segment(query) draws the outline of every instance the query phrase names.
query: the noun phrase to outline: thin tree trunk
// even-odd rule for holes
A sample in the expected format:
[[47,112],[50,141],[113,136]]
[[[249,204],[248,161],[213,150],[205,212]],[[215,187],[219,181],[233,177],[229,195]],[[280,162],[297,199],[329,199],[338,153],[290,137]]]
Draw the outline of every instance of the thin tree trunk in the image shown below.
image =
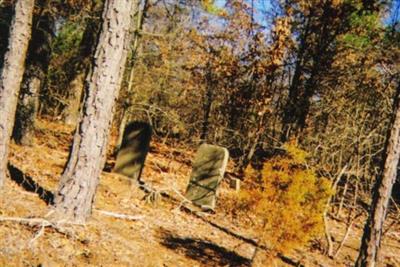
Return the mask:
[[17,109],[13,136],[16,143],[23,145],[32,145],[36,118],[39,111],[39,95],[45,81],[51,56],[51,43],[54,35],[53,30],[54,21],[52,16],[49,12],[45,11],[47,3],[40,1],[40,14],[34,17],[34,26],[32,30],[32,38],[29,44],[28,55],[26,65],[27,65],[22,84]]
[[123,139],[123,134],[129,119],[129,108],[123,108],[122,114],[122,118],[118,129],[118,133],[117,142],[115,148],[115,154],[116,156],[121,146]]
[[11,3],[4,3],[1,5],[0,3],[0,34],[1,38],[0,45],[0,70],[1,70],[3,66],[5,53],[7,52],[8,45],[9,33],[11,22],[13,18],[14,12],[13,4]]
[[304,64],[306,47],[306,40],[309,34],[310,18],[307,18],[304,31],[301,36],[294,73],[289,88],[289,94],[283,109],[282,119],[281,120],[282,126],[280,140],[283,143],[289,140],[293,134],[293,126],[295,122],[296,118],[296,104],[298,100],[300,92],[300,83],[301,77],[303,73]]
[[118,95],[127,57],[127,49],[130,38],[129,32],[134,8],[132,0],[106,0],[104,7],[102,28],[94,57],[94,63],[91,71],[87,78],[86,94],[83,109],[83,116],[75,133],[72,149],[65,169],[62,176],[58,192],[56,194],[54,207],[56,214],[64,219],[83,224],[91,213],[95,192],[99,181],[99,177],[105,162],[106,151],[114,108],[115,101]]
[[[136,0],[134,5],[138,11],[136,19],[135,31],[133,38],[132,52],[130,62],[131,60],[131,68],[129,74],[128,88],[127,91],[128,95],[132,94],[134,81],[135,73],[135,65],[138,55],[141,37],[141,33],[143,29],[144,18],[146,15],[148,8],[148,0],[143,0],[143,7],[139,11],[141,4],[141,0]],[[124,103],[122,108],[123,110],[120,120],[120,124],[118,132],[117,142],[114,150],[116,154],[122,143],[124,131],[129,119],[130,115],[130,111],[131,103],[128,101],[126,101],[127,104]]]
[[[327,255],[330,257],[334,256],[333,255],[333,241],[330,232],[328,220],[329,210],[332,200],[333,195],[332,197],[331,195],[328,199],[324,212],[323,217],[324,225],[325,235],[327,242]],[[332,185],[332,191],[336,191],[337,186],[346,170],[347,166],[346,164],[341,170]]]
[[350,213],[349,218],[347,223],[347,227],[344,235],[334,255],[333,254],[333,259],[336,259],[338,256],[347,239],[350,234],[352,226],[353,226],[355,221],[362,213],[358,213],[360,214],[354,216],[351,214]]
[[207,70],[206,81],[206,91],[203,97],[203,108],[204,110],[202,127],[201,136],[200,138],[202,143],[205,143],[207,140],[208,132],[209,128],[209,124],[211,109],[212,104],[213,100],[213,86],[212,75],[211,71]]
[[14,123],[15,114],[21,82],[23,77],[25,61],[29,41],[31,37],[31,28],[34,4],[34,0],[18,0],[15,5],[15,13],[10,30],[8,50],[5,55],[4,64],[1,71],[0,82],[0,168],[0,187],[3,186],[6,174],[8,154],[8,149]]
[[341,197],[338,209],[336,213],[336,217],[339,218],[340,218],[342,209],[344,204],[345,199],[347,192],[348,188],[348,184],[349,182],[347,178],[346,177],[346,182],[343,190],[342,197]]
[[91,66],[91,62],[90,60],[94,53],[96,41],[98,39],[98,35],[100,28],[99,18],[101,17],[101,8],[93,1],[90,8],[90,16],[87,20],[85,30],[82,39],[80,43],[79,52],[73,59],[74,65],[74,71],[69,78],[68,92],[67,105],[63,113],[64,122],[69,125],[76,125],[79,118],[79,113],[82,106],[82,99],[83,97],[85,76],[87,76]]
[[78,73],[72,81],[69,86],[70,94],[68,101],[69,102],[64,112],[64,122],[69,125],[75,125],[78,121],[79,117],[79,113],[83,91],[84,85],[84,74],[82,73]]
[[365,226],[359,254],[355,266],[358,267],[374,267],[379,260],[383,226],[386,217],[392,190],[397,174],[397,170],[400,154],[400,113],[399,102],[400,85],[399,85],[395,96],[392,122],[392,126],[389,130],[385,149],[382,172],[377,179],[374,189],[370,213]]
[[[40,77],[33,75],[31,76],[28,74],[29,77],[25,78],[22,86],[17,109],[13,137],[15,142],[21,145],[27,146],[32,144],[35,126],[35,120],[38,113],[39,103],[39,94],[43,79],[44,79],[44,75],[40,75]],[[34,66],[29,67],[33,70]]]

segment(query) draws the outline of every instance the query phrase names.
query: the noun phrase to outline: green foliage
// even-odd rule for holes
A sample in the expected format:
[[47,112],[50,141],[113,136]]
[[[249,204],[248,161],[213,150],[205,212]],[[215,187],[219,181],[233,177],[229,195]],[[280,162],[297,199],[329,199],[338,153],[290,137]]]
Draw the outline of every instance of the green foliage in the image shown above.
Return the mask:
[[355,27],[361,27],[370,32],[377,29],[380,25],[380,18],[378,14],[376,13],[362,13],[361,16],[358,12],[354,12],[350,17],[350,21],[352,26]]
[[62,108],[65,105],[63,101],[69,93],[67,89],[76,70],[77,64],[79,64],[80,45],[83,35],[85,23],[73,22],[69,21],[62,25],[55,38],[52,45],[52,56],[47,75],[47,89],[51,94],[46,95],[46,106],[45,104],[46,111],[50,110],[55,111],[54,107]]
[[374,38],[376,34],[382,26],[379,15],[376,13],[361,13],[361,15],[358,11],[353,13],[350,17],[350,24],[353,30],[350,32],[342,36],[341,41],[348,46],[358,49],[364,49],[373,45]]
[[254,182],[251,187],[246,189],[241,193],[237,208],[240,210],[250,210],[254,212],[258,220],[257,229],[260,233],[260,239],[271,251],[272,256],[278,253],[282,253],[294,248],[304,245],[313,238],[320,234],[323,228],[323,214],[325,206],[330,195],[332,194],[328,180],[317,176],[314,169],[307,167],[306,163],[308,154],[303,150],[299,149],[294,143],[288,143],[284,145],[285,153],[282,155],[278,155],[265,162],[261,171],[257,171],[249,167],[246,173],[248,180]]
[[211,14],[216,15],[220,15],[224,14],[224,10],[223,9],[216,6],[214,0],[202,0],[201,3],[204,10]]
[[54,42],[53,48],[54,53],[58,54],[69,53],[72,51],[77,51],[75,50],[79,48],[80,42],[81,42],[84,30],[80,24],[78,23],[68,22],[61,28]]

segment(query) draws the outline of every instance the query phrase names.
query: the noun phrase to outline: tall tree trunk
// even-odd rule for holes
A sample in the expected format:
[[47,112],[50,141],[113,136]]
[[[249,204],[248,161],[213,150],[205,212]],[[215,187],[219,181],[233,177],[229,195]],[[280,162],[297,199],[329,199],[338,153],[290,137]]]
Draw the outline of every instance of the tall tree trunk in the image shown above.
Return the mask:
[[84,85],[84,74],[82,73],[78,73],[70,83],[68,87],[69,87],[69,91],[68,104],[65,109],[63,113],[64,115],[64,122],[68,125],[75,125],[78,121],[79,117],[79,113],[83,91]]
[[25,146],[32,145],[33,138],[35,126],[35,120],[38,112],[39,104],[39,94],[45,74],[40,70],[41,74],[37,75],[31,73],[36,71],[34,66],[29,66],[27,71],[23,82],[21,88],[14,126],[13,137],[16,143]]
[[282,143],[283,143],[290,139],[294,131],[294,127],[296,120],[297,107],[296,106],[300,93],[301,78],[303,74],[304,63],[305,59],[305,53],[307,45],[306,42],[308,37],[310,33],[310,20],[311,19],[307,18],[304,31],[302,32],[301,36],[299,49],[297,53],[297,58],[294,71],[293,77],[290,84],[289,89],[289,95],[283,110],[281,122],[282,124],[281,136],[280,138]]
[[[135,0],[135,9],[138,10],[136,18],[136,23],[134,32],[132,49],[130,62],[131,68],[129,73],[129,77],[127,93],[130,95],[133,89],[135,69],[135,64],[138,56],[140,43],[141,40],[144,21],[147,11],[149,7],[148,0],[143,0],[143,5],[141,9],[142,0]],[[131,105],[130,100],[123,102],[122,108],[123,110],[120,117],[117,140],[114,151],[117,153],[122,143],[123,138],[123,134],[126,126],[129,121],[131,113],[130,111]]]
[[84,33],[80,45],[79,52],[72,61],[74,62],[74,69],[69,78],[68,93],[67,105],[63,113],[63,118],[65,123],[69,125],[75,125],[78,121],[84,87],[84,80],[91,66],[91,62],[90,60],[94,52],[97,39],[101,24],[99,20],[101,16],[101,7],[93,1],[90,8],[90,18],[87,19]]
[[32,30],[32,38],[29,44],[29,47],[27,61],[27,65],[22,84],[17,110],[13,136],[16,143],[23,145],[28,145],[32,144],[36,118],[38,113],[39,105],[39,94],[46,78],[51,55],[51,43],[54,35],[53,31],[54,21],[51,13],[42,11],[46,8],[46,3],[41,1],[39,14],[34,19],[34,26]]
[[[293,77],[289,89],[289,93],[287,101],[284,107],[282,119],[281,143],[293,138],[297,138],[307,126],[306,122],[312,101],[312,98],[317,90],[320,79],[325,71],[330,70],[330,65],[336,53],[332,44],[339,33],[345,32],[347,26],[346,17],[343,13],[343,23],[335,24],[333,20],[335,15],[334,9],[328,0],[322,7],[323,11],[321,15],[316,15],[314,9],[311,9],[305,23],[305,27],[300,37],[300,41],[296,64]],[[316,25],[320,30],[315,30]]]
[[6,174],[8,153],[8,149],[12,132],[20,87],[24,71],[25,60],[29,41],[31,36],[31,28],[34,4],[34,0],[18,0],[15,5],[15,13],[10,30],[8,50],[5,55],[4,64],[1,71],[0,82],[0,168],[0,188],[3,185]]
[[133,0],[106,0],[102,17],[103,21],[102,28],[94,57],[94,62],[92,70],[88,76],[85,88],[87,92],[84,102],[82,117],[74,137],[72,149],[65,169],[62,176],[58,192],[56,194],[54,207],[56,214],[65,219],[80,223],[84,222],[91,213],[95,192],[99,181],[99,177],[105,162],[106,151],[114,109],[115,101],[118,95],[127,57],[128,44],[130,40],[129,31],[133,16]]
[[203,97],[203,107],[204,111],[203,118],[201,134],[200,138],[202,143],[206,143],[208,135],[209,127],[210,121],[209,123],[210,118],[211,108],[213,100],[213,87],[212,74],[210,70],[210,69],[209,65],[207,68],[206,83],[206,89],[205,93]]
[[386,217],[393,186],[397,176],[397,170],[400,154],[400,84],[398,86],[394,102],[394,106],[392,122],[392,127],[388,131],[387,141],[385,147],[384,159],[382,163],[382,171],[376,182],[373,193],[373,197],[369,216],[365,225],[359,254],[355,266],[358,267],[375,267],[380,257],[379,253],[381,244],[383,225]]
[[114,153],[116,156],[121,146],[123,139],[123,134],[130,118],[129,114],[129,107],[123,107],[122,110],[122,114],[118,129],[118,135],[116,144],[114,149]]
[[2,70],[4,57],[8,47],[9,29],[14,13],[13,3],[2,3],[4,4],[0,4],[0,37],[1,35],[0,44],[0,70]]

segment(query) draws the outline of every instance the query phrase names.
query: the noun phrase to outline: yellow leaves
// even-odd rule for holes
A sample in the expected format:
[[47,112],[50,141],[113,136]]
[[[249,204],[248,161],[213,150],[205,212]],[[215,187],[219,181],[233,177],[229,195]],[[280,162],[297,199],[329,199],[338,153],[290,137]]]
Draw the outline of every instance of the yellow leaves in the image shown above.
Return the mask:
[[313,2],[317,2],[319,1],[311,0],[300,0],[296,2],[298,2],[299,9],[306,15],[310,15],[309,14],[310,9],[313,5],[318,4]]
[[289,142],[284,144],[283,147],[291,158],[292,160],[298,164],[305,164],[307,159],[309,155],[308,152],[305,151],[297,147],[297,142],[295,139],[290,141]]
[[341,0],[332,0],[331,4],[332,4],[333,7],[337,7],[343,3],[345,1]]
[[273,66],[281,65],[286,51],[292,44],[290,37],[291,33],[290,21],[291,23],[290,17],[287,16],[283,17],[278,17],[274,22],[274,27],[272,31],[273,42],[269,50],[270,57],[270,61]]
[[222,16],[226,16],[226,11],[220,8],[215,5],[215,1],[213,0],[202,0],[201,2],[204,9],[211,14]]
[[284,144],[285,153],[282,155],[278,155],[265,162],[261,171],[255,170],[251,167],[246,170],[246,179],[253,182],[251,186],[245,190],[240,195],[239,208],[246,208],[246,210],[252,210],[263,223],[259,224],[257,228],[260,232],[260,236],[264,237],[262,242],[274,250],[275,253],[285,252],[295,247],[303,245],[316,235],[321,232],[323,225],[323,217],[324,208],[328,198],[332,193],[330,189],[330,184],[328,180],[316,176],[315,171],[305,166],[308,153],[297,147],[294,141]]

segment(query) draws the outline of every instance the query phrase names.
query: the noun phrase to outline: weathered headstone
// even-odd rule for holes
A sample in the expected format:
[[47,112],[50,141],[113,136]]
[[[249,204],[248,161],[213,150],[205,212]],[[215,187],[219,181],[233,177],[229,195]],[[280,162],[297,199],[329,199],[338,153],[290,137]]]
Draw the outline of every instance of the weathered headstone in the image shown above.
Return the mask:
[[192,201],[196,205],[205,210],[214,210],[218,187],[224,175],[229,156],[229,151],[225,148],[213,145],[203,144],[199,148],[194,159],[190,181],[186,191],[186,198]]
[[149,150],[149,146],[151,138],[152,132],[152,128],[148,123],[135,121],[128,124],[124,131],[122,143],[117,155],[116,162],[114,169],[114,172],[133,178],[135,180],[139,181],[146,157]]

